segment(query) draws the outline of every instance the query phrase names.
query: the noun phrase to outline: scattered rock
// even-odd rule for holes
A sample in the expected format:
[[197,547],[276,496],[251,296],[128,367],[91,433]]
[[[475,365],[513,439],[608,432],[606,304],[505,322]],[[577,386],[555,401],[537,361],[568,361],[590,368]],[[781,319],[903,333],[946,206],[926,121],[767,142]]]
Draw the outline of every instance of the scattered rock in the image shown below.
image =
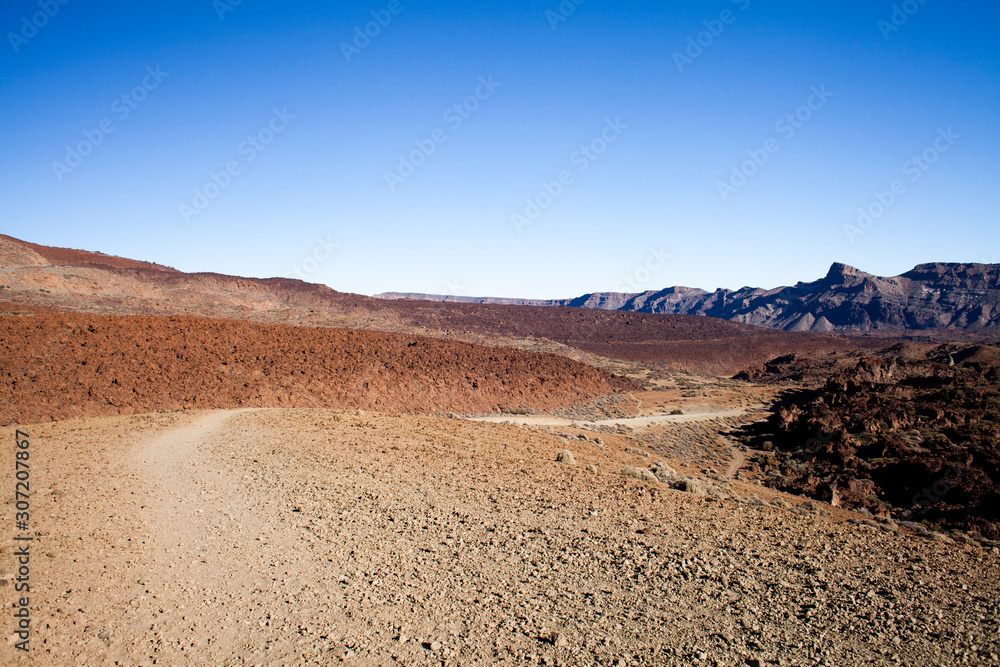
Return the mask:
[[638,479],[655,483],[659,481],[655,474],[648,469],[629,466],[627,466],[622,469],[621,474]]
[[929,535],[929,530],[922,524],[910,521],[901,521],[899,525],[915,532],[920,535],[925,536]]
[[[286,413],[248,411],[205,422],[214,446],[201,448],[181,416],[145,432],[139,417],[129,421],[118,449],[93,457],[101,426],[47,425],[45,443],[58,453],[45,477],[73,489],[80,465],[90,465],[95,492],[116,502],[110,518],[92,496],[68,493],[58,510],[70,516],[93,504],[86,527],[101,525],[109,537],[102,555],[128,585],[115,591],[98,571],[89,578],[68,577],[68,558],[46,565],[58,586],[42,587],[43,608],[87,611],[45,629],[55,664],[97,664],[120,652],[122,664],[151,664],[147,640],[163,640],[156,664],[185,664],[191,655],[206,664],[245,664],[534,664],[713,665],[994,664],[997,557],[985,550],[883,536],[889,521],[869,518],[876,527],[859,527],[670,492],[668,487],[564,471],[544,445],[559,442],[549,434],[417,416],[366,415],[367,425],[317,409]],[[179,513],[221,531],[223,551],[201,540],[184,552],[189,522],[169,521],[169,542],[150,530],[154,556],[130,571],[119,547],[145,517],[175,518],[174,496],[193,502]],[[162,475],[163,465],[147,470],[144,456],[107,456],[130,451],[138,433],[161,431],[190,450],[155,447],[183,475]],[[729,460],[664,451],[649,442],[651,470],[636,469],[639,479],[672,471],[665,461],[683,462],[685,473]],[[132,461],[127,469],[152,485],[175,480],[145,513],[129,514],[134,487],[116,460]],[[239,582],[234,595],[213,597],[197,583],[207,563],[222,581]],[[611,455],[588,449],[583,459],[606,474],[625,465],[617,439]],[[111,623],[119,604],[156,624],[159,635]],[[284,574],[302,602],[289,605],[287,586],[258,587]],[[260,560],[225,557],[232,547],[258,550]],[[723,483],[697,477],[677,482],[703,484],[711,496]],[[716,439],[689,443],[710,453]],[[289,507],[300,507],[295,522],[286,522]],[[97,633],[114,626],[113,640]],[[745,495],[755,487],[733,483]],[[175,585],[177,597],[159,597]],[[690,425],[678,433],[701,433]]]
[[576,461],[574,456],[572,452],[568,450],[562,450],[557,456],[557,461],[564,463],[568,465],[575,465]]
[[350,649],[343,645],[336,645],[330,649],[328,652],[336,658],[343,660],[349,657],[351,653]]
[[652,472],[661,480],[669,483],[675,481],[679,478],[678,472],[663,460],[658,460],[651,468]]
[[696,495],[704,496],[708,495],[708,491],[704,483],[700,480],[692,478],[686,478],[676,482],[673,486],[675,489]]

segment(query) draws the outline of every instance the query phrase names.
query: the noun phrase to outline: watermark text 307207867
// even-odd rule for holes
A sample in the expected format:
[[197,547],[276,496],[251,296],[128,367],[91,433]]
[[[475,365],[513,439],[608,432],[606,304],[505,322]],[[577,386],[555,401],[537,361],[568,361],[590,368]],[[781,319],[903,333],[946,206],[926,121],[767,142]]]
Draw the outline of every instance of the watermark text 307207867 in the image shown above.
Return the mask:
[[31,635],[31,620],[30,597],[31,588],[30,569],[31,552],[30,545],[33,538],[29,532],[30,524],[30,439],[27,433],[17,430],[15,434],[15,487],[14,491],[15,509],[15,531],[13,554],[16,570],[14,581],[15,600],[13,616],[15,625],[14,636],[16,640],[14,644],[18,650],[29,651]]

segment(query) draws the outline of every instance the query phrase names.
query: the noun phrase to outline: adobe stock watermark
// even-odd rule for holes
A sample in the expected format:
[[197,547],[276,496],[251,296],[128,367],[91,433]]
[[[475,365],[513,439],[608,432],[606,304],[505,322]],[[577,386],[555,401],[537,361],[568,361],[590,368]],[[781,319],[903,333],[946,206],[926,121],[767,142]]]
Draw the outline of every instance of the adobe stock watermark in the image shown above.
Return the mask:
[[[703,55],[706,49],[710,48],[725,31],[727,26],[731,25],[736,21],[738,14],[731,9],[726,8],[720,12],[718,19],[707,19],[702,23],[705,29],[687,38],[687,45],[683,52],[675,51],[672,56],[679,73],[683,74],[685,67],[692,64]],[[751,0],[730,0],[740,11],[745,12],[751,6]]]
[[[65,177],[83,164],[84,159],[93,153],[96,148],[103,143],[105,139],[117,129],[113,118],[109,116],[98,122],[96,128],[82,130],[83,139],[72,145],[67,145],[63,162],[53,161],[52,168],[58,181],[62,183]],[[162,71],[158,64],[155,68],[147,67],[146,73],[140,84],[115,98],[110,105],[110,112],[121,122],[126,120],[170,74]]]
[[296,115],[289,113],[286,107],[282,110],[274,108],[270,119],[261,129],[249,136],[237,146],[236,152],[243,160],[235,159],[228,161],[220,171],[209,171],[209,180],[202,187],[194,189],[191,203],[184,202],[179,204],[179,212],[185,223],[190,223],[192,218],[199,215],[230,186],[234,178],[241,174],[245,166],[251,163],[285,130]]
[[443,284],[443,294],[446,296],[468,296],[467,288],[461,281],[461,277],[455,277],[450,279],[446,279]]
[[[408,154],[399,156],[399,161],[395,171],[385,171],[384,176],[389,190],[393,192],[410,177],[435,153],[438,147],[449,139],[448,132],[442,128],[435,128],[427,138],[414,140],[415,149]],[[461,102],[453,105],[444,111],[442,119],[453,131],[457,131],[480,107],[482,103],[489,99],[502,84],[494,80],[492,74],[487,77],[479,77],[477,86],[473,92]]]
[[361,54],[382,31],[390,25],[394,16],[398,16],[404,9],[400,0],[390,0],[384,9],[371,11],[372,20],[361,26],[356,26],[354,30],[354,39],[350,42],[341,42],[340,48],[348,65],[352,62],[353,57]]
[[225,20],[227,14],[234,12],[238,6],[242,4],[243,0],[213,0],[212,5],[216,12],[220,22]]
[[548,21],[552,31],[556,31],[559,24],[567,21],[576,11],[578,7],[586,2],[586,0],[562,0],[556,10],[546,10],[545,17]]
[[321,237],[317,237],[315,246],[311,254],[306,257],[298,263],[293,265],[288,275],[291,278],[297,278],[308,283],[308,277],[316,272],[320,266],[331,259],[336,251],[340,249],[340,245],[333,242],[332,237],[328,234],[325,238]]
[[[517,233],[522,233],[525,227],[537,221],[543,212],[552,206],[554,202],[564,194],[567,188],[576,181],[572,170],[566,169],[559,172],[552,181],[542,181],[541,190],[536,195],[525,199],[525,207],[522,211],[511,215],[511,220]],[[578,173],[584,173],[606,152],[609,147],[619,139],[628,125],[621,122],[620,117],[614,119],[606,118],[605,125],[598,135],[586,144],[581,146],[571,154],[569,161]]]
[[832,433],[825,432],[822,428],[818,428],[814,437],[807,439],[802,449],[796,451],[794,455],[795,460],[801,463],[805,463],[811,461],[828,443],[832,442],[834,438]]
[[[651,290],[644,286],[672,259],[672,255],[665,251],[662,245],[658,247],[650,246],[645,260],[633,269],[622,276],[621,280],[615,283],[612,291],[629,294],[639,294]],[[574,329],[577,340],[592,341],[596,339],[603,342],[607,341],[608,332],[606,322],[603,318],[603,313],[594,313],[584,322],[576,325]],[[614,308],[609,309],[597,308],[596,310],[607,312],[620,312]]]
[[[749,149],[746,152],[749,158],[738,165],[732,165],[729,181],[717,181],[717,188],[723,202],[727,202],[732,195],[737,193],[768,161],[771,156],[779,152],[781,145],[778,139],[772,137],[763,142],[762,147]],[[813,117],[814,113],[821,109],[833,95],[824,84],[810,89],[811,94],[804,103],[793,112],[787,114],[775,123],[774,128],[785,142],[789,140]]]
[[[854,223],[846,223],[843,228],[848,241],[852,244],[874,226],[902,196],[908,192],[907,183],[902,179],[894,179],[885,191],[877,190],[873,193],[874,199],[866,206],[857,208],[858,217]],[[915,183],[950,149],[961,136],[955,133],[950,126],[946,129],[938,128],[938,135],[932,143],[918,155],[914,155],[902,165],[901,170],[910,183]]]
[[912,18],[928,0],[904,0],[901,4],[892,4],[892,11],[888,20],[882,18],[877,22],[877,26],[883,36],[884,40],[888,40],[893,33],[897,32]]
[[642,286],[649,282],[655,273],[661,270],[671,260],[671,255],[664,250],[663,246],[656,248],[651,246],[646,261],[627,274],[613,287],[615,292],[625,292],[627,287],[633,294],[645,291]]
[[18,54],[21,48],[29,43],[29,41],[38,35],[40,30],[46,26],[60,11],[62,6],[69,4],[70,0],[39,0],[38,5],[41,11],[36,12],[30,16],[23,16],[19,32],[8,32],[8,39],[15,54]]
[[930,486],[922,490],[913,497],[912,506],[914,513],[918,515],[926,514],[933,506],[939,502],[958,484],[963,480],[963,472],[953,466],[949,466],[942,476]]

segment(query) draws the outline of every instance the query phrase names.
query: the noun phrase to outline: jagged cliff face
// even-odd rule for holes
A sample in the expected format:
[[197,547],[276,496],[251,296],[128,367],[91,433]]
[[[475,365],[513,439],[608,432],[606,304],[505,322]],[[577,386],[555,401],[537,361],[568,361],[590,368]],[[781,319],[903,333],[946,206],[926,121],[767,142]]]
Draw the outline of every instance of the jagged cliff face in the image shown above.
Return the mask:
[[754,325],[793,331],[832,332],[947,329],[972,330],[1000,328],[1000,264],[974,264],[940,263],[923,264],[902,275],[888,278],[875,276],[836,262],[824,278],[814,282],[770,289],[745,287],[737,290],[720,289],[713,292],[685,287],[675,287],[635,294],[611,292],[591,293],[572,299],[550,301],[439,296],[418,294],[390,294],[382,297],[495,304],[562,306],[663,314],[684,314],[708,316]]
[[687,287],[674,287],[634,294],[612,292],[590,293],[577,298],[551,301],[438,296],[418,294],[391,294],[383,297],[496,304],[563,306],[664,314],[684,314],[708,316],[754,325],[793,331],[833,332],[947,329],[975,330],[1000,328],[1000,264],[974,264],[940,263],[923,264],[900,276],[884,278],[836,262],[824,278],[814,282],[770,289],[745,287],[737,290],[720,289],[713,292]]
[[637,294],[592,294],[561,303],[575,306],[644,312],[704,315],[779,329],[817,332],[953,328],[958,329],[1000,328],[1000,264],[922,264],[903,275],[889,278],[877,277],[840,263],[833,265],[826,277],[818,281],[774,289],[748,288],[710,292],[681,287]]

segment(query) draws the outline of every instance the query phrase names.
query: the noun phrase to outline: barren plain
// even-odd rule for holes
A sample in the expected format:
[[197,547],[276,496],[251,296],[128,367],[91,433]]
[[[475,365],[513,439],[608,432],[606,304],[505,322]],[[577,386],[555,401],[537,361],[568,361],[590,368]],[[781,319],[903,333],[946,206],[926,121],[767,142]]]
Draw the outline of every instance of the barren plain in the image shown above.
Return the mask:
[[[982,535],[893,521],[891,508],[879,516],[773,489],[794,466],[737,439],[752,424],[767,424],[798,393],[857,363],[858,349],[893,343],[764,330],[706,318],[581,310],[378,301],[287,280],[260,281],[180,272],[147,263],[0,238],[0,443],[0,598],[4,606],[0,665],[330,665],[1000,665],[998,544]],[[982,395],[984,407],[945,414],[980,433],[992,428],[993,395],[977,384],[962,396]],[[30,651],[20,651],[16,609],[30,610]],[[939,377],[994,375],[928,360]],[[983,352],[956,351],[944,362],[992,364]],[[30,477],[29,518],[21,518],[15,488]],[[886,387],[866,388],[884,412]],[[27,541],[31,552],[25,575],[18,553]],[[778,443],[796,457],[802,448],[791,438]],[[858,417],[871,407],[855,400],[847,411]]]
[[[850,514],[716,475],[707,496],[621,475],[624,466],[648,466],[661,455],[631,436],[574,431],[564,435],[523,427],[442,418],[333,410],[248,409],[132,416],[52,423],[24,428],[30,433],[37,533],[32,564],[35,645],[28,656],[16,657],[8,641],[5,663],[48,665],[519,664],[681,665],[806,664],[997,664],[996,589],[1000,560],[994,551],[848,522]],[[10,539],[3,541],[4,580],[12,581]],[[4,466],[0,484],[13,487],[12,466]],[[574,465],[555,460],[567,448],[574,454]],[[692,461],[667,459],[678,470]]]

